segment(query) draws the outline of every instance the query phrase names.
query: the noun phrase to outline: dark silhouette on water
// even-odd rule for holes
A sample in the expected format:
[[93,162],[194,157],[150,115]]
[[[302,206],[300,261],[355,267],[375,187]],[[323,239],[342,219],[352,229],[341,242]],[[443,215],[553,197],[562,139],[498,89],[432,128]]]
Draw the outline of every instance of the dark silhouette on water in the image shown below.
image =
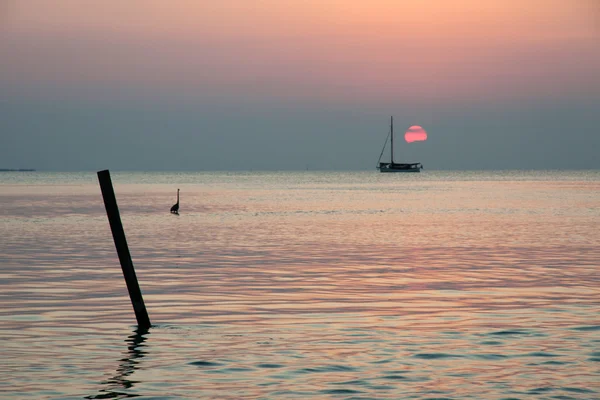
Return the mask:
[[140,396],[139,394],[127,393],[126,390],[131,388],[139,381],[130,380],[129,376],[133,374],[138,368],[139,360],[144,357],[146,353],[143,348],[147,345],[143,343],[148,339],[144,336],[149,334],[149,330],[137,328],[125,341],[127,344],[127,353],[125,357],[121,359],[118,367],[114,376],[102,382],[107,388],[99,390],[99,394],[85,397],[85,399],[99,399],[122,398],[127,398]]
[[174,214],[178,214],[179,208],[179,193],[180,189],[177,189],[177,203],[175,204],[171,207],[170,212]]
[[116,249],[133,308],[135,313],[138,326],[142,329],[150,328],[151,324],[143,299],[132,261],[121,220],[119,211],[109,171],[104,170],[97,173],[106,210]]

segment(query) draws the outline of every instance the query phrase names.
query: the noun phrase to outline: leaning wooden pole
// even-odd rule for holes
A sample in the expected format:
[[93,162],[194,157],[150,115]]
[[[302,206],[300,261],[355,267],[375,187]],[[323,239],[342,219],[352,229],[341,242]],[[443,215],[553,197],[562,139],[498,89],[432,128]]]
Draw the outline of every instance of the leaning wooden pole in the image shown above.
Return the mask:
[[101,190],[106,210],[117,252],[136,317],[139,329],[148,329],[151,325],[147,311],[145,306],[137,279],[123,228],[109,171],[104,170],[97,172]]

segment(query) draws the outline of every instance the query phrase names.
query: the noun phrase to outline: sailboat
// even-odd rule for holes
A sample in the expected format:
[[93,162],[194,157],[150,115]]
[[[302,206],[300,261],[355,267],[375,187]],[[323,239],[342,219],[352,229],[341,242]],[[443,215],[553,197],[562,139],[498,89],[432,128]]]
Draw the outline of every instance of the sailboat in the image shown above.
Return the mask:
[[391,117],[390,128],[390,132],[389,136],[391,140],[390,149],[391,147],[391,153],[390,162],[381,162],[381,158],[385,149],[387,142],[387,138],[378,161],[377,169],[381,172],[420,172],[423,167],[421,163],[394,163],[394,140],[393,121],[393,117]]

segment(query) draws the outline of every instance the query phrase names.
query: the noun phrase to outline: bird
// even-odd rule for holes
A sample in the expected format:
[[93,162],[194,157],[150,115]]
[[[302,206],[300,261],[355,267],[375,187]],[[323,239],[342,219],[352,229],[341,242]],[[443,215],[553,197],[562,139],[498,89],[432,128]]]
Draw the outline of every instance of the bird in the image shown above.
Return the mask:
[[178,214],[179,208],[179,193],[180,189],[177,189],[177,203],[172,206],[170,210],[170,212],[174,214]]

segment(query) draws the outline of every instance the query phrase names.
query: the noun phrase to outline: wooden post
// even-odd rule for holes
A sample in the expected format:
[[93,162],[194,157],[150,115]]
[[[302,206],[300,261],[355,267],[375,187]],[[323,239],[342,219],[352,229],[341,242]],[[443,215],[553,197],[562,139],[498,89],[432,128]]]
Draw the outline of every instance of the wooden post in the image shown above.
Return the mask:
[[106,210],[118,256],[134,310],[138,324],[139,329],[148,329],[151,325],[134,269],[121,220],[109,171],[105,170],[97,172],[98,178]]

